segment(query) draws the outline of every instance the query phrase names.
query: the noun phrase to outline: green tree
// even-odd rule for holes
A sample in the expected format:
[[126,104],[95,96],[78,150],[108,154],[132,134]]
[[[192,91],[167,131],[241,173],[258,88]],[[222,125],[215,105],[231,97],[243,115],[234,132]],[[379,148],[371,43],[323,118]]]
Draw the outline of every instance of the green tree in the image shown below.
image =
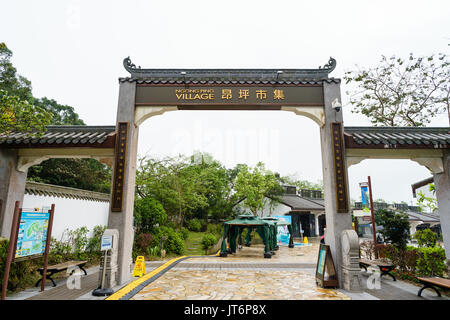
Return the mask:
[[172,158],[168,157],[160,159],[143,158],[139,160],[139,165],[136,174],[136,191],[141,198],[150,197],[156,199],[162,204],[168,215],[168,217],[180,227],[182,226],[185,218],[191,217],[198,209],[206,207],[208,203],[206,196],[202,192],[202,183],[195,171],[192,167],[190,161],[185,157],[180,156]]
[[298,190],[304,189],[305,190],[318,190],[323,191],[323,183],[320,179],[317,183],[315,183],[305,180],[300,179],[295,175],[288,175],[290,176],[285,176],[280,179],[282,183],[296,186]]
[[[421,190],[417,193],[418,195],[417,203],[422,212],[423,211],[429,211],[433,212],[438,209],[437,202],[437,200],[435,196],[426,196]],[[435,195],[435,187],[434,183],[430,183],[432,184],[429,184],[429,191],[434,195]]]
[[355,83],[359,86],[352,92],[347,92],[350,96],[350,103],[354,106],[352,113],[359,113],[367,116],[374,125],[395,126],[423,126],[430,122],[437,115],[447,112],[450,121],[450,61],[445,54],[433,55],[426,57],[416,57],[411,53],[407,60],[393,55],[389,58],[383,56],[378,66],[374,68],[366,68],[355,71],[346,72],[344,76],[346,83]]
[[0,42],[0,89],[7,91],[11,96],[17,96],[20,101],[26,101],[31,102],[32,96],[32,91],[31,82],[26,78],[18,74],[16,69],[13,65],[10,60],[12,56],[12,51],[8,48],[4,42]]
[[145,198],[136,198],[134,205],[134,223],[136,227],[138,233],[151,233],[153,230],[156,224],[163,225],[167,219],[167,215],[162,205],[156,200],[152,198],[147,197]]
[[39,107],[43,109],[52,114],[51,125],[85,125],[84,121],[80,119],[78,114],[75,111],[73,107],[66,105],[62,105],[58,103],[55,100],[44,97],[38,99],[33,97],[32,101],[34,105]]
[[390,242],[396,247],[400,249],[405,249],[409,238],[409,231],[410,225],[408,219],[408,215],[404,213],[397,213],[391,210],[379,209],[375,211],[375,221],[376,225],[383,227],[382,233],[386,241]]
[[243,166],[237,176],[235,186],[236,192],[239,198],[244,198],[243,205],[246,207],[256,216],[259,211],[263,209],[265,202],[265,196],[273,201],[277,201],[279,196],[283,191],[278,179],[276,175],[270,171],[266,170],[263,163],[259,162],[251,171],[247,166]]
[[110,193],[111,168],[101,163],[94,159],[81,159],[69,158],[67,159],[50,159],[43,162],[41,164],[30,167],[28,171],[28,180],[38,182],[63,186],[99,192]]
[[52,115],[42,108],[31,104],[27,100],[22,100],[17,96],[10,96],[6,90],[0,89],[0,133],[5,134],[13,132],[27,133],[31,136],[37,136],[41,135],[46,131],[46,127],[50,122]]
[[[12,52],[7,47],[5,43],[0,43],[0,132],[5,133],[13,131],[20,132],[42,134],[46,129],[46,125],[85,125],[72,106],[62,105],[53,100],[45,97],[41,98],[33,98],[31,82],[23,76],[19,75],[16,69],[11,62]],[[110,193],[111,168],[93,159],[50,159],[32,167],[28,171],[28,180],[77,188],[94,191]]]
[[196,176],[200,183],[198,191],[205,196],[208,206],[200,207],[193,213],[193,216],[200,219],[204,219],[205,223],[202,225],[206,227],[209,218],[216,220],[226,217],[231,213],[230,200],[232,197],[232,190],[228,179],[227,170],[220,162],[214,159],[210,154],[197,152],[191,157],[191,163],[189,167],[190,174]]

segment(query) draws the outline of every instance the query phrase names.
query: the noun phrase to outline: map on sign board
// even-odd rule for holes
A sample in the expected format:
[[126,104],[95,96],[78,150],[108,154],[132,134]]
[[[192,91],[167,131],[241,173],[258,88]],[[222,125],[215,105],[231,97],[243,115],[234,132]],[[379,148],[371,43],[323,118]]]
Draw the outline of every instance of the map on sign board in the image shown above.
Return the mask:
[[48,225],[50,213],[30,212],[22,212],[19,226],[16,250],[15,258],[19,258],[34,255],[40,255],[44,253],[46,244]]

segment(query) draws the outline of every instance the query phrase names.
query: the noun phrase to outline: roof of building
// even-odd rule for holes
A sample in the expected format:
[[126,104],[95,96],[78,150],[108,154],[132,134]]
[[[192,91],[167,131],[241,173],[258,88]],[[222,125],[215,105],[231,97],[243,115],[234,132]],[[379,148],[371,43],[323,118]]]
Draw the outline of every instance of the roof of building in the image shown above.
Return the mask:
[[133,64],[128,56],[123,62],[124,67],[131,75],[131,77],[119,78],[119,82],[129,82],[161,84],[245,84],[259,84],[263,85],[280,84],[290,85],[313,84],[321,84],[323,81],[340,83],[340,79],[328,78],[328,74],[334,70],[336,66],[336,60],[330,57],[329,61],[324,66],[317,69],[144,69]]
[[434,148],[450,148],[450,127],[344,127],[345,148]]
[[409,218],[409,220],[414,221],[423,221],[423,223],[427,223],[440,222],[440,218],[438,214],[422,213],[418,213],[409,211],[405,213],[408,214]]
[[320,203],[321,199],[307,199],[302,197],[298,195],[290,194],[285,194],[280,197],[280,202],[288,206],[294,211],[324,211],[324,205]]
[[42,148],[49,147],[87,147],[114,148],[115,134],[115,126],[47,126],[47,131],[40,137],[34,137],[24,133],[16,133],[0,134],[0,147],[38,147]]
[[25,194],[32,195],[66,198],[71,199],[76,199],[101,202],[110,202],[110,195],[106,193],[102,193],[91,191],[68,187],[59,186],[29,181],[27,181],[25,187]]

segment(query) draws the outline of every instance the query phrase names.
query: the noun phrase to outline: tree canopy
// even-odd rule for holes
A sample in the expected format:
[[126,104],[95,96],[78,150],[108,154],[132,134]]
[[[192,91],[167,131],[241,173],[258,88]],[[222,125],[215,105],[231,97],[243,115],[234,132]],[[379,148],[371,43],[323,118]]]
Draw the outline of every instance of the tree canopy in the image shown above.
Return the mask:
[[[4,43],[0,43],[0,132],[5,133],[13,131],[39,135],[46,131],[46,125],[86,125],[71,106],[59,104],[56,100],[47,97],[37,98],[32,95],[31,81],[19,74],[11,62],[12,52]],[[69,159],[50,159],[29,168],[27,178],[33,181],[83,189],[87,190],[110,193],[111,168],[93,159]]]
[[263,209],[266,199],[269,201],[276,201],[283,192],[283,188],[280,184],[279,176],[278,176],[269,170],[267,170],[262,162],[260,162],[252,169],[245,165],[242,167],[237,176],[235,186],[236,192],[239,198],[243,198],[243,205],[246,207],[256,216],[259,211]]
[[395,246],[403,249],[406,247],[409,236],[409,230],[410,226],[407,214],[403,213],[397,213],[391,210],[381,209],[375,211],[374,217],[376,225],[379,225],[383,227],[382,233],[386,241],[391,242]]
[[444,54],[433,55],[426,57],[416,57],[411,53],[407,59],[400,58],[394,55],[390,57],[382,56],[379,65],[373,68],[364,68],[354,71],[346,72],[344,76],[346,83],[355,83],[358,88],[346,93],[350,95],[350,103],[353,107],[352,113],[359,113],[368,117],[373,125],[396,126],[423,126],[429,123],[437,115],[447,112],[450,121],[450,59]]
[[12,64],[10,60],[12,56],[12,51],[8,49],[5,43],[0,43],[0,133],[18,132],[25,133],[32,135],[39,135],[45,132],[45,127],[51,122],[52,114],[43,108],[32,103],[33,98],[31,92],[31,82],[24,77],[18,74],[16,69]]

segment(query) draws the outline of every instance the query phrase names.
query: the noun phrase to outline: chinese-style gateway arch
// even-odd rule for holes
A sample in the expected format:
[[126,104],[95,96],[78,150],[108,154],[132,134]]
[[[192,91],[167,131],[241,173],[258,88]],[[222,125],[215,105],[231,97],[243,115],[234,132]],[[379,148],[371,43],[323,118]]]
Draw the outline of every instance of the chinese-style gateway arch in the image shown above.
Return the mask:
[[52,157],[90,157],[114,164],[108,228],[119,230],[119,249],[117,253],[117,269],[113,268],[110,278],[113,283],[123,284],[131,277],[133,236],[133,214],[139,126],[148,118],[175,110],[282,110],[309,117],[319,125],[320,133],[327,232],[326,243],[330,245],[341,286],[342,282],[342,267],[345,248],[341,248],[342,231],[352,229],[351,211],[349,205],[347,167],[368,158],[411,159],[433,170],[447,260],[450,256],[450,187],[449,182],[450,148],[450,128],[403,128],[343,127],[340,90],[340,79],[330,78],[329,74],[336,67],[336,61],[331,58],[325,66],[317,69],[143,69],[134,65],[127,57],[123,66],[132,76],[119,79],[120,85],[116,127],[51,127],[41,139],[27,139],[19,134],[0,137],[0,197],[3,201],[1,220],[2,236],[9,237],[14,201],[22,201],[27,168]]

